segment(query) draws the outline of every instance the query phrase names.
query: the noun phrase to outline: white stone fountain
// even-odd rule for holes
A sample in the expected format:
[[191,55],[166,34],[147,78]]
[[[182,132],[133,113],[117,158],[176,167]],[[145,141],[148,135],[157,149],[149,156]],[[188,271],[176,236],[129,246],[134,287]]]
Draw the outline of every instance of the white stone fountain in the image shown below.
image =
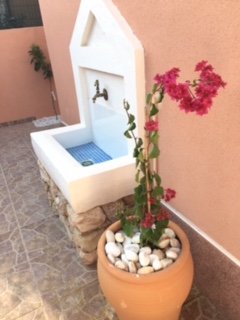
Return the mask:
[[[85,212],[90,209],[121,198],[133,193],[135,168],[135,163],[132,155],[134,145],[132,140],[126,138],[123,134],[127,127],[127,118],[123,105],[124,98],[131,104],[131,111],[135,116],[139,128],[143,128],[145,96],[144,57],[143,48],[118,10],[110,0],[82,0],[75,26],[70,46],[70,51],[75,82],[81,123],[74,125],[38,132],[31,134],[32,144],[39,161],[72,208],[77,213]],[[108,158],[97,164],[91,156],[83,153],[80,161],[76,160],[66,149],[82,146],[89,143],[93,144],[103,152]],[[142,135],[142,131],[135,134]],[[108,97],[104,94],[106,89]],[[93,162],[95,164],[84,166]]]

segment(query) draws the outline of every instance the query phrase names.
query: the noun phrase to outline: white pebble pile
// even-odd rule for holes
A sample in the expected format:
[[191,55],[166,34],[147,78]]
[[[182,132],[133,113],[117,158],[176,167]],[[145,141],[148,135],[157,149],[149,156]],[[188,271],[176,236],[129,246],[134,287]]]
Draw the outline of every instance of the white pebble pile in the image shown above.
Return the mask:
[[181,251],[181,243],[176,237],[175,233],[171,228],[166,228],[159,241],[155,249],[152,250],[149,246],[143,247],[140,246],[140,232],[136,232],[132,237],[128,237],[123,230],[121,230],[114,234],[111,230],[106,230],[106,239],[105,252],[110,262],[118,268],[124,271],[131,272],[129,273],[147,274],[164,269],[171,265],[178,258]]

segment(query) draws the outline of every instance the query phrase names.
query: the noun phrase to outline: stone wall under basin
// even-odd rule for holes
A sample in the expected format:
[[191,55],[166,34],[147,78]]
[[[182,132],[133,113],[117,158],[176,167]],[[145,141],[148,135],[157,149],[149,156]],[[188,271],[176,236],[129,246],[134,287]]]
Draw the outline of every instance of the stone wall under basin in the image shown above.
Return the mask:
[[126,206],[131,207],[133,206],[133,195],[130,195],[114,202],[108,203],[91,209],[85,212],[75,212],[45,169],[38,159],[38,164],[42,181],[43,181],[47,195],[49,203],[54,213],[57,215],[64,225],[70,239],[75,245],[76,249],[85,265],[94,264],[97,260],[97,244],[101,235],[108,226],[117,220],[116,213],[117,210],[122,209]]

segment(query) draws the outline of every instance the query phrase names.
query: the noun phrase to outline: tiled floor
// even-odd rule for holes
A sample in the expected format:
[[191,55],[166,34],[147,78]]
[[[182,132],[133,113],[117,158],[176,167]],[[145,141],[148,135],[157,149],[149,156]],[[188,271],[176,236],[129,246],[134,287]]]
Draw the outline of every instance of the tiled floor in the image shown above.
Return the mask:
[[[31,146],[29,132],[39,130],[29,123],[0,128],[0,319],[9,320],[15,319],[28,320],[89,320],[93,319],[106,320],[117,319],[113,311],[104,300],[99,287],[95,265],[88,267],[84,266],[67,236],[64,228],[58,218],[52,213],[47,201],[36,163],[36,159]],[[188,299],[182,310],[181,320],[227,320],[219,314],[217,310],[201,292],[194,286]]]

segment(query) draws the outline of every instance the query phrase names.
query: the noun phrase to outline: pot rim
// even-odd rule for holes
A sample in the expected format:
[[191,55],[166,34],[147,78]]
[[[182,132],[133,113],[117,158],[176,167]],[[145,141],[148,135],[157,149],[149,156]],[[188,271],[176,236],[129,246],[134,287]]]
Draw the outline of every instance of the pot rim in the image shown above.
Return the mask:
[[119,269],[112,264],[108,259],[106,255],[104,248],[106,243],[106,231],[109,230],[115,232],[121,228],[121,222],[118,220],[107,228],[103,233],[100,238],[98,244],[97,250],[98,256],[98,264],[104,264],[105,268],[115,277],[123,281],[128,277],[128,281],[132,282],[136,282],[137,278],[142,283],[151,281],[154,282],[157,275],[158,278],[162,277],[163,280],[167,280],[170,276],[171,277],[175,274],[180,273],[188,261],[189,257],[191,254],[190,249],[190,245],[187,236],[180,226],[173,222],[169,221],[168,227],[174,230],[182,245],[182,249],[180,254],[177,260],[170,266],[163,270],[152,273],[146,275],[142,275],[130,273]]

